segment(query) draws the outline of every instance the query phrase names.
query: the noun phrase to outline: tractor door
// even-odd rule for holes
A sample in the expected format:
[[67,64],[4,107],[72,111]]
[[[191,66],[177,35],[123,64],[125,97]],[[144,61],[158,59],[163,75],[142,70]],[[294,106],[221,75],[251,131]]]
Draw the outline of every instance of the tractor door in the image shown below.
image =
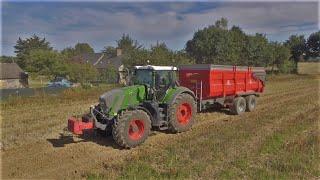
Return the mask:
[[156,98],[157,100],[161,100],[166,95],[166,91],[172,86],[175,78],[174,78],[175,76],[174,71],[162,70],[158,70],[160,71],[155,71],[155,80]]

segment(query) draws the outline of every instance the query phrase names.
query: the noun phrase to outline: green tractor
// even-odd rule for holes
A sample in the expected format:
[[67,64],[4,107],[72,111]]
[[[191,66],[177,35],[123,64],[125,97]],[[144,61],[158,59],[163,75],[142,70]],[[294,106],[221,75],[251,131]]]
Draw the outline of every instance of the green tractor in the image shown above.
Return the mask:
[[177,68],[169,66],[135,66],[132,77],[130,81],[130,86],[112,90],[100,96],[98,105],[90,107],[90,113],[94,123],[94,127],[100,131],[112,133],[113,138],[118,145],[127,148],[132,148],[144,142],[147,138],[152,128],[154,129],[165,130],[175,133],[186,131],[190,129],[194,123],[195,119],[195,114],[197,110],[196,105],[196,101],[194,93],[189,89],[185,87],[179,86],[176,80],[176,74]]

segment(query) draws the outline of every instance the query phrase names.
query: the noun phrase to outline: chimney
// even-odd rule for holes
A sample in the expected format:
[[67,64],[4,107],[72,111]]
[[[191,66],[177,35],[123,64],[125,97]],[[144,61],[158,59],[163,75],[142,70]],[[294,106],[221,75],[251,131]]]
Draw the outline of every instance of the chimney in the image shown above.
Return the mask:
[[116,56],[118,56],[122,55],[122,49],[118,48],[116,50]]

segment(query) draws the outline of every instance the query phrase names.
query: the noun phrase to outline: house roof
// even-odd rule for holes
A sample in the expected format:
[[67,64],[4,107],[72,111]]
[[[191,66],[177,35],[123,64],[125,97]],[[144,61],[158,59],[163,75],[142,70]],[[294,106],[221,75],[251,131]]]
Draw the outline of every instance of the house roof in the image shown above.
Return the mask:
[[120,55],[115,57],[111,57],[111,58],[102,53],[95,53],[91,54],[84,54],[76,56],[72,58],[72,61],[85,64],[85,63],[89,63],[96,67],[98,69],[105,69],[109,66],[111,65],[115,67],[115,68],[119,68],[122,64],[122,61],[123,55]]
[[16,63],[0,63],[0,71],[1,69],[0,75],[0,79],[20,79],[20,77],[21,73],[25,73],[24,72]]

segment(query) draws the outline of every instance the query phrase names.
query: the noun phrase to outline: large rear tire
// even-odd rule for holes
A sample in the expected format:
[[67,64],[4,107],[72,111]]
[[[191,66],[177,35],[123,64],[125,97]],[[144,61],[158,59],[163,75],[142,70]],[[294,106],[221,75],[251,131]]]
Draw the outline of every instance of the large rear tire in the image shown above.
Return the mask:
[[245,98],[244,98],[240,96],[241,97],[236,97],[233,102],[232,106],[230,107],[231,113],[235,115],[239,115],[244,113],[246,109],[246,102]]
[[169,130],[174,133],[186,131],[190,129],[194,123],[195,119],[196,109],[196,104],[194,99],[191,95],[187,94],[179,94],[175,101],[170,105],[169,110]]
[[246,96],[246,111],[250,112],[254,110],[256,107],[257,103],[256,96],[254,95],[248,95],[250,96]]
[[115,122],[113,125],[112,132],[113,138],[118,145],[125,148],[132,148],[137,146],[143,143],[148,137],[150,133],[151,127],[151,122],[150,118],[147,113],[141,110],[134,110],[132,111],[127,111],[123,112]]

